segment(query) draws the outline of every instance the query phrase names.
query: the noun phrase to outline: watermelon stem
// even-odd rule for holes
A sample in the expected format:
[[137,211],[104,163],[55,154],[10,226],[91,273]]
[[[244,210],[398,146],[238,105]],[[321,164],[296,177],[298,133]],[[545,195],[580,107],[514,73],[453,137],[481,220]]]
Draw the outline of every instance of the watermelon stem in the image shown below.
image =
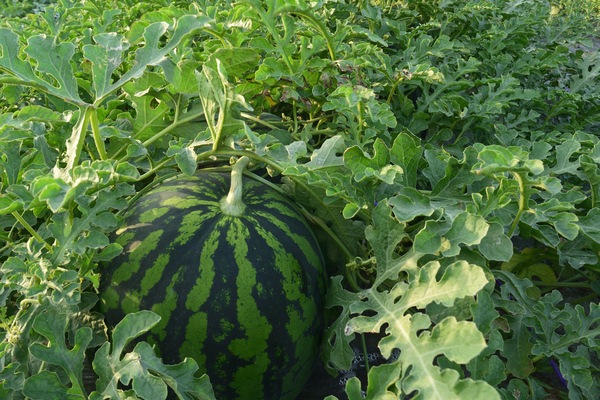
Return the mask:
[[[249,157],[259,162],[264,163],[281,172],[285,169],[282,166],[270,159],[265,158],[248,151],[227,149],[229,150],[222,150],[210,151],[200,155],[200,159],[218,156],[241,156],[240,160],[245,157]],[[340,250],[344,253],[346,260],[350,260],[354,259],[354,253],[352,253],[342,239],[329,227],[325,221],[318,217],[313,215],[302,207],[299,207],[306,218],[323,229],[326,234],[333,239]],[[313,198],[317,201],[321,203],[326,211],[328,210],[321,197],[307,184],[301,180],[291,176],[290,178]],[[346,265],[344,273],[352,289],[356,292],[359,292],[363,289],[358,285],[356,277],[356,272]],[[279,188],[272,183],[255,175],[255,179],[281,192]],[[364,210],[358,212],[363,215]],[[224,198],[221,202],[225,202]]]
[[230,189],[228,195],[222,198],[220,202],[221,209],[224,214],[227,215],[239,217],[244,213],[246,206],[242,200],[243,188],[243,172],[250,160],[247,156],[240,157],[233,167],[231,173],[231,180]]

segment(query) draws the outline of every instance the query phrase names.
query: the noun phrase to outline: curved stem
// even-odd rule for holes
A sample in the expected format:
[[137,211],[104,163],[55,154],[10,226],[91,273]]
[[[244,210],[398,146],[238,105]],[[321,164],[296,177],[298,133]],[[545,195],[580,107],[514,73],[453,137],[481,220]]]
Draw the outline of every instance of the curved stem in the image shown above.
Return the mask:
[[52,246],[45,241],[31,226],[18,212],[14,211],[13,210],[12,214],[15,219],[38,241],[43,244],[45,249],[49,251],[52,250]]
[[368,374],[370,369],[370,365],[368,359],[368,350],[367,348],[365,334],[361,332],[360,334],[361,338],[361,342],[364,359],[365,365],[365,371],[368,376]]
[[279,129],[278,127],[269,122],[252,115],[247,113],[242,112],[241,111],[240,116],[249,120],[267,127],[274,130]]
[[296,7],[285,7],[279,12],[294,14],[308,21],[321,35],[325,39],[330,57],[332,61],[335,61],[337,57],[335,51],[335,47],[331,37],[328,33],[326,28],[324,24],[312,14]]
[[108,158],[105,147],[104,142],[101,137],[100,133],[99,122],[96,108],[90,111],[90,123],[92,131],[94,142],[100,158],[102,160],[107,160]]
[[145,173],[139,176],[140,177],[136,180],[138,181],[142,181],[150,177],[150,176],[154,174],[164,166],[170,162],[171,161],[170,157],[165,159],[159,162],[153,167]]
[[[281,172],[285,169],[275,162],[252,152],[243,150],[229,150],[208,151],[199,155],[198,160],[214,158],[212,157],[217,156],[244,156],[268,165],[277,171]],[[300,208],[307,219],[321,227],[335,242],[348,260],[354,259],[354,255],[349,250],[337,235],[329,228],[325,222],[309,213],[302,208]],[[318,196],[310,187],[300,180],[290,177],[293,181],[305,191],[313,198],[321,203],[325,207],[322,197]],[[351,268],[346,268],[346,276],[353,289],[359,291],[360,288],[356,281],[355,277],[351,276]],[[271,183],[259,178],[263,182],[273,187]]]
[[[203,115],[203,111],[195,113],[190,114],[192,115],[187,115],[183,118],[175,120],[169,125],[142,143],[143,147],[147,147],[167,134],[182,124],[193,121]],[[128,144],[126,144],[117,150],[117,152],[110,158],[115,158],[127,149]],[[126,154],[117,161],[120,163],[128,160],[130,156]]]
[[361,144],[360,140],[361,140],[363,128],[364,121],[363,120],[363,112],[360,100],[357,104],[357,131],[355,132],[355,136],[356,144],[359,145]]
[[243,172],[250,160],[247,156],[242,156],[233,167],[231,173],[231,184],[229,192],[227,196],[220,200],[221,211],[226,215],[238,217],[242,215],[246,207],[242,200],[243,192]]
[[517,173],[512,172],[512,174],[517,182],[518,182],[519,188],[518,210],[514,220],[509,230],[508,235],[509,239],[512,236],[517,227],[522,215],[526,208],[527,204],[527,197],[525,192],[526,190],[524,182],[522,177]]
[[203,110],[198,112],[187,115],[183,118],[179,118],[173,121],[173,123],[163,129],[142,143],[146,147],[153,143],[165,135],[170,132],[178,126],[185,123],[193,121],[204,114]]
[[298,131],[298,123],[297,108],[297,104],[296,100],[293,100],[292,107],[293,116],[294,126],[294,133],[295,135]]
[[[217,122],[215,126],[213,121],[208,124],[214,139],[212,148],[214,152],[219,149],[222,139],[222,134],[226,112],[229,112],[229,108],[227,105],[222,109],[221,109],[217,117]],[[209,121],[207,118],[207,122]]]
[[569,302],[573,305],[580,304],[586,304],[600,297],[596,292],[594,292],[590,294],[585,296],[580,297]]
[[75,126],[73,127],[71,136],[67,140],[66,163],[65,171],[70,172],[78,163],[85,140],[87,129],[93,109],[93,106],[88,106],[84,109],[80,109],[80,116]]
[[386,102],[388,105],[392,103],[391,102],[396,90],[402,79],[396,79],[392,85],[392,86],[386,100]]

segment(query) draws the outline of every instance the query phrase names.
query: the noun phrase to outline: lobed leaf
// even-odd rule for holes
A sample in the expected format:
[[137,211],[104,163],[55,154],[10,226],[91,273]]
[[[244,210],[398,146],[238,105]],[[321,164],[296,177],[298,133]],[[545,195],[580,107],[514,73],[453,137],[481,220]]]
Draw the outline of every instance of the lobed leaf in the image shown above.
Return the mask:
[[122,321],[114,328],[112,336],[112,344],[106,343],[97,351],[93,363],[93,367],[98,376],[97,390],[90,395],[90,400],[99,400],[108,398],[121,398],[125,393],[121,385],[127,386],[131,385],[134,392],[143,399],[167,399],[168,387],[181,399],[189,399],[214,400],[214,395],[207,375],[198,378],[194,376],[199,368],[195,361],[188,359],[177,365],[164,365],[156,355],[150,345],[144,342],[138,343],[132,351],[124,354],[129,343],[151,329],[161,319],[158,315],[150,311],[142,311],[126,315]]
[[23,389],[23,394],[34,400],[47,400],[48,398],[63,399],[68,400],[81,399],[80,395],[73,394],[69,393],[69,389],[62,383],[56,373],[48,370],[44,370],[27,379],[24,384]]
[[113,75],[122,62],[124,54],[130,46],[124,37],[114,32],[102,33],[94,36],[93,39],[96,44],[87,44],[82,47],[83,55],[92,65],[93,87],[96,100],[102,98],[113,89],[111,86],[114,79]]
[[[591,359],[597,356],[600,340],[600,327],[597,323],[600,312],[600,307],[594,303],[590,304],[589,316],[580,305],[574,306],[567,304],[561,308],[557,307],[562,298],[558,291],[551,292],[539,299],[533,299],[527,294],[527,289],[532,286],[531,281],[517,278],[512,273],[502,272],[498,276],[505,282],[501,292],[503,302],[498,302],[499,306],[510,311],[512,338],[505,342],[504,354],[508,359],[507,368],[517,376],[527,377],[533,370],[531,355],[544,355],[558,360],[561,373],[569,387],[572,398],[594,398],[599,394],[598,367],[591,364]],[[507,308],[513,300],[518,302],[518,307]],[[576,364],[582,368],[575,368]]]
[[[82,375],[85,352],[92,339],[92,330],[88,327],[83,327],[77,330],[74,342],[72,346],[68,346],[65,342],[65,335],[68,323],[68,315],[52,309],[37,316],[34,321],[33,328],[39,333],[48,339],[48,345],[45,346],[39,343],[32,344],[29,350],[32,355],[45,362],[60,366],[66,373],[71,383],[72,387],[71,394],[81,396],[84,392]],[[40,375],[38,374],[34,381],[28,383],[34,386],[34,382],[46,380],[50,381],[59,391],[63,385],[55,381],[52,375]],[[27,387],[27,383],[34,377],[27,379],[25,386]],[[33,390],[33,386],[29,386],[29,390]],[[62,395],[66,395],[66,391]]]
[[403,172],[404,186],[412,188],[416,187],[419,165],[422,159],[423,149],[420,140],[409,132],[403,131],[397,135],[390,150],[390,161],[401,168]]
[[[343,314],[348,319],[343,331],[346,336],[358,332],[384,332],[385,336],[379,341],[379,347],[384,358],[389,358],[393,349],[399,349],[403,374],[398,377],[400,386],[404,393],[417,392],[419,398],[445,398],[450,392],[459,395],[462,390],[485,393],[497,397],[494,390],[483,382],[461,381],[455,371],[441,369],[433,363],[435,358],[442,354],[456,363],[466,363],[479,354],[485,347],[483,335],[472,322],[458,321],[453,317],[448,317],[433,327],[428,315],[418,312],[433,302],[449,307],[459,298],[475,295],[488,281],[481,268],[463,261],[454,262],[442,269],[440,262],[432,261],[416,269],[413,265],[423,254],[411,253],[399,258],[393,255],[396,244],[402,239],[402,226],[394,223],[387,203],[379,203],[373,216],[375,224],[367,230],[367,237],[376,253],[378,277],[372,288],[362,290],[354,297],[339,287],[339,280],[334,292],[339,294],[329,300],[329,307],[342,306],[346,310]],[[388,290],[380,290],[377,283],[397,278],[399,273],[405,270],[412,276],[407,283],[399,281]],[[339,336],[343,318],[336,321]]]
[[401,176],[403,172],[401,168],[397,165],[390,165],[390,151],[382,140],[378,138],[373,145],[374,149],[374,153],[371,158],[363,152],[358,145],[345,150],[343,155],[344,163],[352,172],[355,180],[359,182],[367,178],[373,177],[382,181],[388,184],[393,184],[397,176]]
[[169,28],[169,24],[162,22],[154,22],[146,27],[143,34],[144,41],[141,47],[136,50],[134,64],[119,78],[114,83],[110,82],[110,76],[121,60],[121,55],[128,47],[125,41],[120,36],[104,35],[95,37],[98,47],[88,47],[84,56],[89,57],[89,61],[97,64],[93,70],[93,79],[96,92],[95,104],[100,104],[107,96],[133,79],[140,77],[149,66],[159,65],[172,50],[187,36],[207,26],[210,19],[206,16],[184,15],[176,21],[171,35],[163,46],[161,41]]
[[22,83],[39,87],[74,104],[83,104],[78,94],[78,89],[71,63],[75,50],[75,46],[69,42],[57,44],[56,38],[43,35],[31,36],[28,40],[28,44],[23,50],[35,63],[37,73],[33,70],[32,63],[19,58],[19,38],[17,34],[7,28],[0,28],[0,68],[19,79]]
[[56,82],[52,82],[42,78],[45,86],[53,95],[57,95],[76,104],[81,102],[78,92],[78,87],[71,64],[71,60],[75,52],[75,45],[69,42],[57,44],[55,38],[41,35],[28,38],[28,44],[23,51],[37,62],[36,70],[39,77],[41,73],[48,73]]
[[426,222],[425,228],[420,231],[415,237],[414,246],[417,251],[424,254],[433,254],[440,253],[448,257],[459,255],[461,244],[472,245],[479,245],[488,232],[489,225],[483,217],[478,216],[465,212],[461,212],[452,219],[450,215],[445,221],[436,221],[430,220]]

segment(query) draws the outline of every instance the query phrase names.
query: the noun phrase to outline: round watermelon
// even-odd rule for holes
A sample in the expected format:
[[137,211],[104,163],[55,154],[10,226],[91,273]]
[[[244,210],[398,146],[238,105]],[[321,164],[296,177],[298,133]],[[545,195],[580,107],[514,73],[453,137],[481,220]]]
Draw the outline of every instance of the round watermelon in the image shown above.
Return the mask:
[[322,254],[310,227],[292,201],[267,185],[247,177],[241,178],[241,170],[232,173],[201,172],[191,177],[179,177],[160,185],[139,198],[126,213],[124,226],[115,233],[115,240],[123,246],[123,253],[101,270],[100,307],[109,326],[115,326],[126,314],[142,310],[151,310],[163,317],[144,339],[155,345],[164,362],[175,363],[192,356],[211,380],[217,399],[295,399],[310,376],[316,358],[323,326],[323,307],[326,278]]

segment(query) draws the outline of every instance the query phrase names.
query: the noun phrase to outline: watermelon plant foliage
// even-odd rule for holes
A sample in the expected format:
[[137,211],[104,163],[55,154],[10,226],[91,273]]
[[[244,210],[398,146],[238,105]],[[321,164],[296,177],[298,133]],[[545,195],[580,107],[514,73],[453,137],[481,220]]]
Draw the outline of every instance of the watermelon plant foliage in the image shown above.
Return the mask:
[[[600,140],[600,43],[596,1],[337,1],[272,0],[208,1],[118,1],[63,0],[0,8],[0,244],[0,398],[98,399],[175,397],[185,399],[213,399],[209,372],[199,375],[198,359],[167,366],[147,342],[135,340],[160,322],[155,314],[144,311],[129,315],[110,333],[96,307],[100,264],[111,262],[123,249],[108,238],[122,223],[122,212],[148,189],[175,174],[188,174],[243,156],[250,157],[258,178],[294,199],[314,226],[328,260],[330,280],[321,361],[332,376],[351,367],[355,349],[367,337],[376,337],[376,350],[389,362],[363,368],[365,372],[321,397],[359,399],[545,398],[596,399],[600,396],[599,252],[600,248]],[[85,368],[95,371],[96,381],[84,383]]]

